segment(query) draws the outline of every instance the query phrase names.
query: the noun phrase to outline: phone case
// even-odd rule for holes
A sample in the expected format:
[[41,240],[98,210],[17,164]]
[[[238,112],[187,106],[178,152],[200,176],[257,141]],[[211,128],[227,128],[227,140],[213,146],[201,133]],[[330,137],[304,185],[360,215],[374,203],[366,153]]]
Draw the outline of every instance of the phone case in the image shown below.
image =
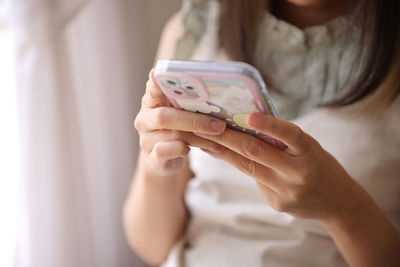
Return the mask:
[[280,141],[252,129],[246,123],[247,118],[251,112],[262,112],[278,117],[277,113],[261,75],[258,70],[248,64],[240,62],[221,62],[165,59],[158,61],[155,69],[154,76],[156,82],[175,108],[195,112],[206,114],[225,120],[229,128],[244,132],[257,137],[273,145],[277,148],[282,150],[287,147]]

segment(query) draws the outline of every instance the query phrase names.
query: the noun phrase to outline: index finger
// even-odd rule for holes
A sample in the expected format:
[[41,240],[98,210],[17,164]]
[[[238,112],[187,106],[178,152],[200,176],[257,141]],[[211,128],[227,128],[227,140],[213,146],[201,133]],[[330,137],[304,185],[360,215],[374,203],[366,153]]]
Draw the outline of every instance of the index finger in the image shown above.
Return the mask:
[[310,139],[308,135],[299,127],[293,123],[283,120],[274,117],[267,114],[255,112],[249,115],[247,123],[250,127],[272,137],[281,141],[286,144],[289,148],[297,154],[302,154],[307,151],[310,144]]
[[206,115],[187,111],[183,110],[179,110],[172,107],[156,107],[158,108],[151,109],[151,108],[143,110],[143,116],[141,119],[142,130],[146,131],[150,131],[166,129],[171,130],[177,130],[189,132],[198,132],[210,134],[219,134],[225,130],[226,124],[224,121],[218,119],[211,116]]
[[222,134],[218,135],[206,135],[198,133],[193,133],[196,135],[201,137],[212,141],[222,145],[228,148],[238,154],[269,168],[277,170],[287,169],[289,166],[289,161],[290,156],[283,151],[279,150],[262,140],[251,135],[234,130],[230,129],[226,129]]

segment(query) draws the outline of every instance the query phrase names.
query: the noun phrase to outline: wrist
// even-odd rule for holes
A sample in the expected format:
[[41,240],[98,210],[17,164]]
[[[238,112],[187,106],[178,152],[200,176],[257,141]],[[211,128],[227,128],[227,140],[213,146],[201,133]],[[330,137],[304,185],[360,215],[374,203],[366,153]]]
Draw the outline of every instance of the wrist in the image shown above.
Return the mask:
[[376,217],[378,213],[381,213],[379,209],[376,205],[374,201],[369,195],[359,184],[354,181],[354,186],[352,191],[348,195],[353,197],[351,198],[347,198],[342,204],[335,208],[335,211],[332,215],[322,219],[320,222],[328,231],[340,230],[343,231],[349,231],[371,219]]
[[357,194],[357,197],[351,199],[357,199],[352,207],[352,213],[338,213],[337,215],[321,221],[322,225],[326,228],[349,266],[400,266],[400,257],[398,252],[400,248],[400,235],[393,226],[366,191],[360,186],[361,190],[361,194]]
[[168,200],[175,199],[179,200],[179,183],[177,175],[163,176],[156,172],[150,165],[146,163],[146,158],[144,154],[141,154],[139,159],[137,168],[136,173],[134,177],[133,184],[133,190],[132,194],[141,195],[147,195],[151,196],[151,201],[164,201]]

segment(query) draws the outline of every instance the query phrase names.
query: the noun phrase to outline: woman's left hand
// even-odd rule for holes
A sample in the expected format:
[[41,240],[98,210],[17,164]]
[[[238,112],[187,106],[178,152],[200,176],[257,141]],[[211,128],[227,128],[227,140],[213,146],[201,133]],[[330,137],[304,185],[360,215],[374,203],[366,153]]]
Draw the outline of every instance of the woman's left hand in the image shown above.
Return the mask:
[[297,217],[316,219],[326,223],[333,221],[342,222],[353,217],[364,199],[365,192],[359,184],[355,182],[333,156],[323,149],[317,141],[303,131],[295,124],[260,113],[252,113],[246,123],[252,128],[260,132],[282,141],[289,147],[285,150],[281,151],[257,138],[228,128],[220,135],[195,134],[220,144],[225,148],[219,153],[204,151],[233,165],[246,174],[255,178],[261,193],[268,204],[276,210],[286,212]]

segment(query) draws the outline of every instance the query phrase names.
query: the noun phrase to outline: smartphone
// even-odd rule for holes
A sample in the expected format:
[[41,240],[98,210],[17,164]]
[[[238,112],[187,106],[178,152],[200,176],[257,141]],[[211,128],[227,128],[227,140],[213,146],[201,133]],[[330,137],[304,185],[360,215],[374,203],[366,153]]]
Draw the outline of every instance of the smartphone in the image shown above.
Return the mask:
[[246,63],[240,62],[226,62],[186,60],[164,59],[157,62],[154,73],[154,77],[157,84],[175,108],[210,115],[226,121],[227,127],[255,136],[265,141],[283,151],[286,147],[282,142],[252,129],[246,122],[249,115],[253,112],[262,112],[277,117],[277,112],[260,73],[256,68]]

